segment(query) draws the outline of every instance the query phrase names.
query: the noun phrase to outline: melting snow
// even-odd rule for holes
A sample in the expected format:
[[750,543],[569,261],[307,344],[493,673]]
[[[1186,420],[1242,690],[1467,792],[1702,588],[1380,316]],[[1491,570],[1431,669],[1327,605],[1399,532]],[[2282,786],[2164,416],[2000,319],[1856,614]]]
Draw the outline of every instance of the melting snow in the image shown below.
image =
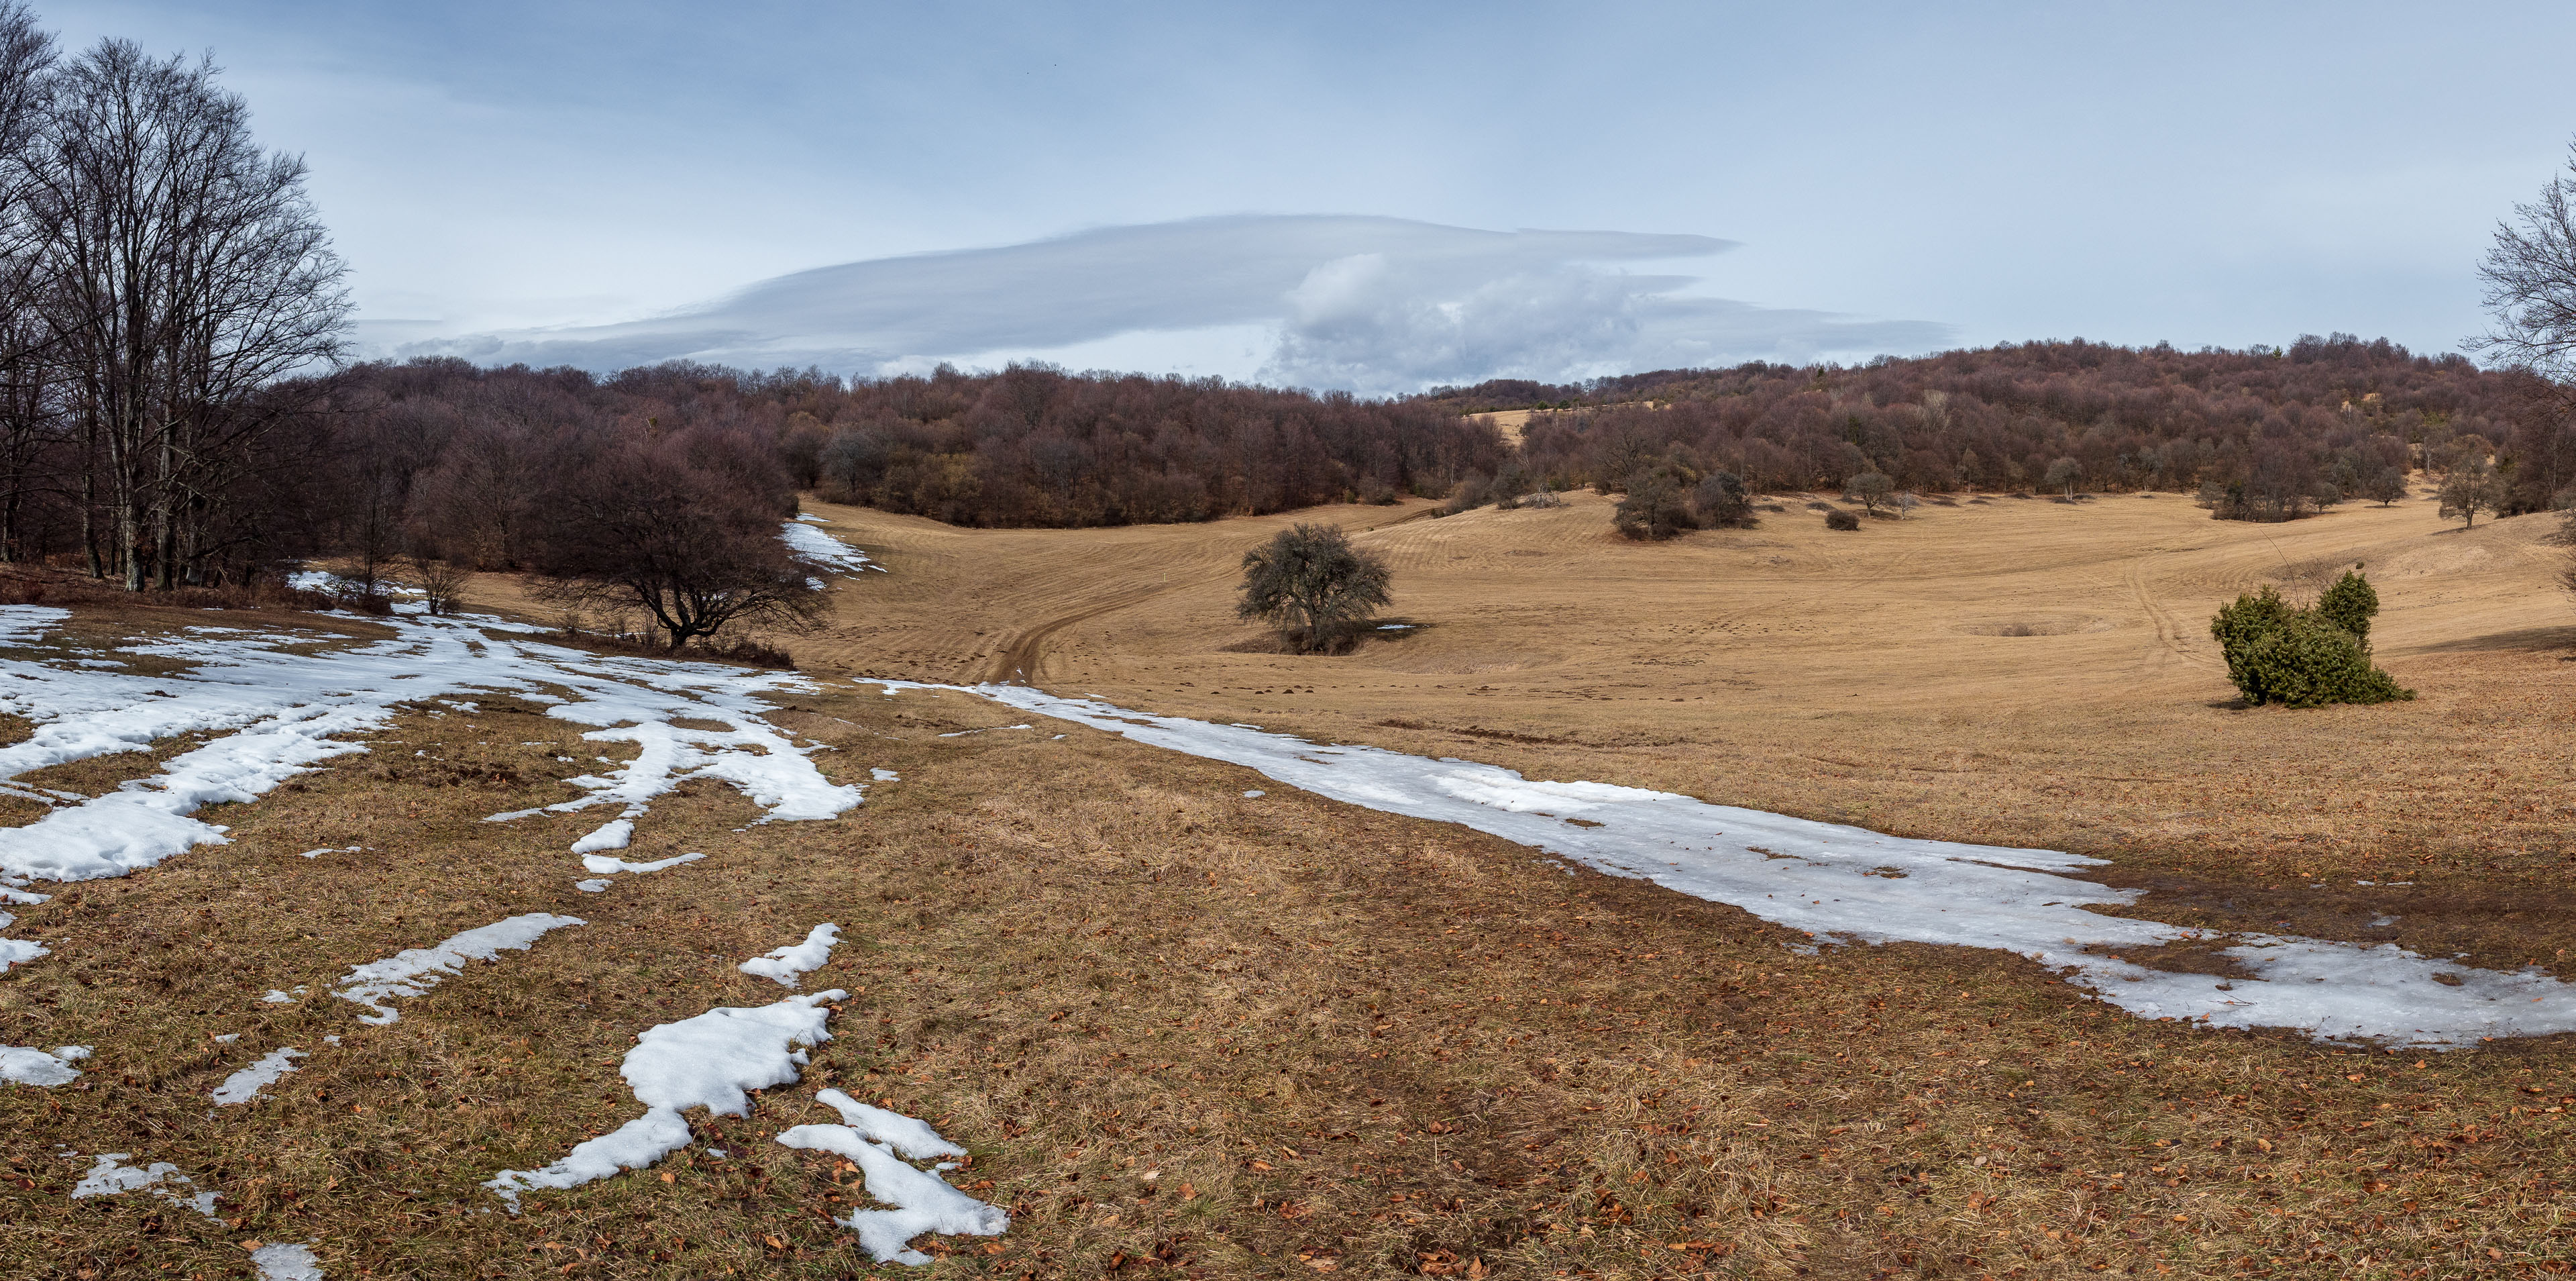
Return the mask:
[[918,1267],[932,1262],[929,1256],[907,1248],[907,1241],[924,1233],[997,1236],[1008,1230],[1009,1216],[1003,1209],[974,1199],[937,1177],[899,1159],[967,1155],[920,1120],[863,1104],[834,1089],[824,1089],[816,1098],[841,1112],[845,1124],[801,1124],[777,1135],[776,1142],[794,1148],[827,1151],[844,1156],[861,1166],[868,1194],[897,1208],[890,1210],[857,1210],[840,1222],[857,1233],[861,1245],[880,1263],[897,1262]]
[[[2160,922],[2099,915],[2083,905],[2132,903],[2140,894],[2065,875],[2106,861],[2069,853],[1914,839],[1700,801],[1689,796],[1590,782],[1531,781],[1510,770],[1456,759],[1436,760],[1361,746],[1321,747],[1286,735],[1125,710],[1100,701],[1057,697],[1026,686],[987,685],[970,691],[1015,708],[1042,713],[1187,754],[1243,765],[1278,781],[1366,808],[1465,825],[1615,875],[1646,879],[1681,893],[1732,905],[1826,943],[1907,941],[2003,949],[2027,956],[2132,1013],[2214,1027],[2288,1026],[2306,1029],[2323,1039],[2378,1039],[2426,1047],[2457,1047],[2488,1037],[2541,1035],[2576,1029],[2576,988],[2536,971],[2504,973],[2441,962],[2397,947],[2270,935],[2223,936]],[[2208,941],[2255,978],[2164,972],[2103,954],[2188,941]]]
[[560,1161],[536,1171],[504,1170],[484,1185],[515,1206],[520,1192],[541,1188],[568,1188],[616,1174],[622,1168],[645,1168],[689,1142],[691,1133],[682,1111],[703,1106],[715,1115],[744,1116],[749,1108],[746,1092],[796,1082],[808,1056],[805,1048],[827,1041],[828,1002],[846,998],[846,992],[832,990],[790,997],[761,1008],[718,1007],[686,1020],[645,1029],[624,1059],[622,1074],[647,1112],[611,1133],[578,1144]]
[[324,1281],[324,1276],[310,1247],[303,1244],[279,1243],[265,1245],[251,1253],[251,1260],[259,1270],[262,1281]]
[[69,1083],[79,1075],[79,1070],[71,1066],[72,1062],[89,1057],[89,1048],[82,1046],[58,1046],[50,1052],[24,1047],[0,1046],[0,1080],[34,1086],[55,1086]]
[[811,565],[841,573],[854,575],[867,570],[885,572],[883,567],[876,565],[861,551],[808,524],[791,521],[782,524],[781,537],[795,557]]
[[742,972],[771,979],[790,988],[798,986],[801,976],[827,963],[840,927],[830,922],[814,927],[801,944],[776,948],[764,956],[743,962],[737,967]]
[[631,862],[604,855],[593,854],[583,857],[584,870],[601,874],[652,872],[700,860],[706,856],[702,853],[690,852],[673,857],[645,862]]
[[594,878],[574,882],[574,887],[578,890],[589,893],[598,893],[606,891],[612,883],[608,880]]
[[247,1103],[258,1097],[260,1091],[286,1074],[298,1070],[291,1060],[307,1056],[303,1051],[290,1047],[283,1047],[231,1075],[209,1095],[218,1105],[235,1105]]
[[301,852],[300,856],[310,859],[317,858],[323,854],[339,852],[362,852],[364,847],[360,845],[353,845],[348,847],[327,847]]
[[148,1188],[154,1195],[188,1207],[210,1219],[215,1218],[213,1208],[218,1198],[213,1191],[184,1195],[160,1184],[192,1185],[192,1180],[180,1173],[176,1165],[166,1162],[156,1162],[144,1167],[125,1166],[120,1163],[132,1158],[130,1153],[97,1153],[95,1166],[75,1185],[69,1196],[74,1199],[125,1194]]
[[449,975],[459,973],[468,959],[493,960],[502,949],[524,950],[552,929],[587,924],[582,918],[532,912],[459,933],[428,949],[407,949],[394,957],[353,967],[334,995],[367,1007],[373,1013],[359,1016],[362,1022],[379,1025],[395,1022],[400,1015],[383,1003],[393,998],[423,995]]
[[882,782],[900,781],[900,776],[896,771],[881,767],[871,768],[871,776],[873,781]]
[[575,842],[570,851],[577,854],[589,854],[599,851],[624,849],[629,846],[634,826],[630,819],[622,818],[606,823]]

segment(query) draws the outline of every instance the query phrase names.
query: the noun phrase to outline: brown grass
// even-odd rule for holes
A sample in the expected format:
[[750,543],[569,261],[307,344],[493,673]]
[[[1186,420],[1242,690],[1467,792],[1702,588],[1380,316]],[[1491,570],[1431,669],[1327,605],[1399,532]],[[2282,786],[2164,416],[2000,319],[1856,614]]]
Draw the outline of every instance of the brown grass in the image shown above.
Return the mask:
[[[0,1222],[0,1276],[249,1276],[243,1241],[314,1240],[331,1276],[843,1277],[867,1262],[819,1213],[855,1203],[837,1162],[768,1143],[829,1083],[932,1121],[975,1154],[953,1179],[1014,1210],[1009,1236],[941,1241],[931,1276],[2506,1276],[2569,1270],[2567,1052],[2557,1040],[2403,1057],[2131,1019],[2007,955],[1911,946],[1790,954],[1784,930],[1640,883],[1565,871],[1497,838],[1354,809],[1085,729],[1001,732],[1022,717],[964,697],[834,685],[774,718],[837,749],[815,759],[836,780],[900,771],[841,821],[737,828],[755,811],[724,788],[658,802],[633,859],[704,849],[711,858],[583,896],[567,846],[597,815],[484,825],[482,815],[563,797],[557,756],[620,755],[510,699],[408,716],[373,751],[218,816],[236,838],[130,879],[70,887],[9,930],[55,949],[0,981],[0,1044],[95,1043],[80,1086],[0,1091],[13,1200]],[[2110,589],[2066,600],[2111,551],[2071,536],[2049,608],[2115,619],[2112,629],[2005,638],[1943,630],[2040,605],[2008,566],[2055,545],[2025,524],[2127,521],[2164,503],[1964,505],[1827,544],[1814,517],[1637,552],[1573,528],[1506,538],[1508,512],[1386,528],[1404,615],[1436,626],[1335,660],[1225,651],[1250,633],[1219,613],[1233,558],[1275,521],[1069,535],[972,533],[825,508],[896,571],[847,586],[838,642],[857,666],[874,636],[907,637],[920,675],[980,675],[1027,630],[1098,604],[1120,574],[1164,567],[1156,594],[1060,629],[1037,652],[1053,688],[1595,778],[1978,840],[2081,836],[2155,888],[2142,911],[2366,927],[2369,909],[2422,913],[2502,954],[2542,947],[2564,901],[2514,816],[2517,769],[2538,777],[2564,683],[2552,653],[2443,647],[2547,622],[2463,569],[2436,583],[2385,575],[2384,656],[2419,703],[2313,714],[2229,711],[2185,632],[2153,634]],[[641,1027],[783,993],[731,968],[830,919],[845,943],[807,985],[850,990],[804,1081],[700,1132],[722,1147],[500,1214],[477,1185],[635,1115],[614,1063]],[[320,992],[349,966],[521,911],[589,919],[402,1003],[400,1023],[367,1030]],[[174,1162],[225,1199],[221,1229],[146,1197],[66,1199],[98,1150]],[[259,1104],[215,1110],[204,1092],[278,1043],[316,1051]],[[2382,865],[2305,834],[2348,833],[2368,814],[2377,858],[2414,870],[2416,899],[2347,884]],[[2323,783],[2333,816],[2257,783],[2217,786],[2235,760]],[[1773,554],[1814,575],[1710,579],[1712,563]],[[2250,533],[2174,513],[2170,528],[2232,546]],[[1862,573],[1865,552],[1915,566],[1911,589]],[[2151,584],[2218,576],[2206,551]],[[2142,821],[2188,794],[2189,831]],[[294,1006],[254,999],[301,983],[318,994]],[[2147,593],[2185,619],[2200,601]]]

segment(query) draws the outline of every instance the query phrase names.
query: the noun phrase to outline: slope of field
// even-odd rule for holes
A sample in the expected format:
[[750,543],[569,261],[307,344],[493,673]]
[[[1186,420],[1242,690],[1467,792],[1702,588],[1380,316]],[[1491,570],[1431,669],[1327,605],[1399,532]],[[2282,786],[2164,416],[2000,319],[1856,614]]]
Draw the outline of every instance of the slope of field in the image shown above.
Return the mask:
[[[2391,941],[2496,966],[2555,965],[2572,925],[2560,884],[2575,805],[2563,758],[2576,619],[2550,581],[2567,553],[2545,542],[2554,517],[2446,525],[2420,496],[2388,508],[2354,505],[2286,526],[2220,522],[2173,494],[2075,501],[1986,497],[1833,533],[1803,499],[1776,500],[1757,530],[1699,532],[1667,545],[1634,544],[1609,531],[1606,500],[1579,494],[1568,507],[1394,521],[1379,508],[1331,512],[1396,567],[1393,619],[1417,625],[1334,659],[1276,654],[1230,612],[1239,555],[1289,518],[1106,531],[970,531],[809,503],[895,572],[843,590],[831,633],[798,644],[801,656],[846,670],[932,680],[1018,679],[1146,710],[1503,765],[1535,778],[1594,779],[1908,835],[2071,850],[2112,858],[2111,883],[2148,887],[2167,919]],[[2295,711],[2238,707],[2205,622],[2218,603],[2268,581],[2311,592],[2357,562],[2381,591],[2380,660],[2421,696],[2410,704]]]
[[[323,1276],[828,1277],[1735,1276],[2550,1275],[2574,1258],[2562,1184],[2576,1090],[2555,1039],[2404,1055],[2130,1017],[2009,953],[1905,943],[1804,954],[1801,932],[1637,881],[1569,870],[1495,835],[1350,807],[1250,773],[962,694],[583,655],[500,634],[391,665],[409,626],[349,618],[87,608],[34,614],[0,641],[14,677],[116,670],[167,691],[82,712],[148,706],[172,728],[15,776],[11,824],[165,789],[228,753],[305,751],[246,721],[180,729],[158,702],[262,668],[323,674],[306,701],[356,705],[311,773],[257,775],[194,814],[226,837],[105,880],[21,880],[0,929],[33,946],[0,980],[0,1046],[79,1047],[45,1084],[0,1086],[11,1212],[0,1220],[0,1276],[246,1276],[314,1261]],[[1169,648],[1136,700],[1287,712],[1323,679],[1218,691],[1214,674],[1374,672],[1387,708],[1336,693],[1340,723],[1575,777],[1709,759],[1766,762],[1768,742],[1718,752],[1732,726],[1794,738],[1795,714],[1683,726],[1634,751],[1596,718],[1540,742],[1380,724],[1439,712],[1487,720],[1477,689],[1672,652],[1653,632],[1566,639],[1542,663],[1459,675],[1437,663],[1492,663],[1475,618],[1521,570],[1507,541],[1449,622],[1407,599],[1425,634],[1322,661],[1238,650],[1249,630],[1172,607],[1282,521],[1112,532],[1123,572],[1169,566],[1169,592],[1104,601],[1071,539],[1012,563],[988,536],[826,511],[887,569],[840,582],[842,645],[875,626],[921,638],[923,675],[983,677],[1008,653],[1062,688],[1057,663],[1111,664],[1130,610]],[[931,1262],[914,1274],[870,1247],[926,1218],[881,1208],[902,1177],[846,1123],[892,1137],[906,1117],[966,1151],[942,1176],[960,1196],[1006,1211],[910,1240]],[[1731,535],[1635,550],[1546,522],[1538,550],[1599,558],[1555,592],[1601,591],[1610,622],[1638,618],[1608,572],[1635,551],[1723,557]],[[700,1055],[711,1071],[659,1077],[682,1028],[775,1010],[767,1055]],[[2439,743],[2461,750],[2554,709],[2549,679],[2528,679]],[[1434,580],[1477,518],[1365,528]],[[2500,654],[2418,641],[2392,664],[2482,691]],[[801,810],[741,757],[783,765],[781,737],[840,800]],[[2196,714],[2349,737],[2352,721],[2229,713],[2182,674]],[[1842,588],[1852,547],[1758,530]],[[2547,947],[2544,886],[2495,876],[2531,914],[2519,941]],[[1976,638],[1975,644],[2096,643],[2113,629]],[[1524,705],[1635,711],[1637,696],[1523,700]],[[1894,703],[1899,727],[1939,731],[1938,718]],[[418,677],[421,699],[386,699],[384,682]],[[6,738],[48,744],[43,724],[17,720]],[[1326,512],[1360,527],[1408,512]],[[2137,841],[2122,864],[2185,845]]]

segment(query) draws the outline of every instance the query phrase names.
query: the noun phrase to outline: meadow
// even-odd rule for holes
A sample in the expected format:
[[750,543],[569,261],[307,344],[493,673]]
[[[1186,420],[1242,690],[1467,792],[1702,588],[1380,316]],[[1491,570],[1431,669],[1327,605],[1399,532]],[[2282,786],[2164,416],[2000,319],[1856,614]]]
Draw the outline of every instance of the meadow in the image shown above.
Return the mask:
[[[2144,1019],[2013,953],[1920,944],[1824,947],[1740,909],[1588,869],[1474,829],[1378,812],[955,689],[885,688],[869,678],[960,684],[1013,679],[1138,710],[1698,797],[1901,835],[2084,852],[2153,919],[2401,947],[2490,971],[2563,966],[2568,617],[2546,516],[2446,527],[2422,499],[2269,527],[2216,521],[2178,495],[1966,500],[1836,534],[1797,496],[1757,527],[1634,545],[1610,533],[1605,500],[1580,494],[1566,508],[1428,516],[1428,504],[1340,507],[1205,524],[1059,531],[966,529],[808,501],[806,510],[885,569],[839,580],[827,630],[791,641],[807,679],[760,687],[758,721],[802,745],[821,783],[866,794],[834,817],[788,818],[725,776],[669,777],[617,858],[707,857],[585,890],[575,844],[613,810],[487,819],[579,796],[581,772],[637,773],[651,749],[557,715],[570,685],[392,701],[361,752],[197,814],[227,836],[123,877],[47,884],[4,933],[50,949],[0,977],[0,1045],[89,1045],[70,1084],[0,1087],[15,1196],[0,1242],[9,1276],[256,1276],[258,1249],[304,1242],[324,1276],[849,1276],[878,1266],[834,1217],[872,1204],[849,1161],[772,1142],[787,1127],[834,1120],[825,1087],[927,1123],[969,1153],[945,1179],[1012,1215],[1005,1234],[922,1236],[926,1276],[2507,1276],[2570,1271],[2566,1038],[2510,1037],[2445,1051]],[[789,993],[738,966],[825,921],[842,940],[799,990],[842,992],[807,1063],[652,1166],[503,1204],[484,1184],[628,1124],[642,1109],[618,1070],[639,1031]],[[2204,627],[2216,604],[2263,581],[2311,591],[2357,561],[2382,593],[2378,654],[2416,701],[2302,712],[2238,707]],[[1296,520],[1332,520],[1396,565],[1393,630],[1340,657],[1288,656],[1230,611],[1241,552]],[[403,628],[349,616],[86,607],[0,657],[184,678],[188,660],[128,650],[195,625],[296,633],[297,654],[357,654]],[[458,969],[379,1027],[324,991],[338,974],[498,919],[541,912],[586,921]],[[99,797],[215,740],[202,732],[19,776],[18,785]],[[71,1197],[102,1152],[173,1164],[210,1213],[151,1192]],[[275,1045],[312,1052],[247,1104],[207,1096]],[[484,578],[473,604],[546,621],[506,579]],[[561,650],[559,681],[647,669]]]

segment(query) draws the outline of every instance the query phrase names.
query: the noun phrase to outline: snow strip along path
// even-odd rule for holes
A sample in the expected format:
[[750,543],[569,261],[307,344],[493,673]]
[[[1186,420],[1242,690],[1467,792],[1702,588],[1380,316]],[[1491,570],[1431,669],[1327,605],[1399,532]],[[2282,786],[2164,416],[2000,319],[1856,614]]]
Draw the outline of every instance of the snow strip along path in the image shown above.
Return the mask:
[[781,537],[793,557],[811,566],[854,577],[866,571],[887,572],[884,567],[874,564],[863,552],[815,528],[815,524],[830,523],[818,517],[802,516],[782,524]]
[[[2007,950],[2031,958],[2133,1014],[2212,1027],[2293,1026],[2325,1040],[2364,1040],[2449,1049],[2492,1037],[2545,1035],[2576,1029],[2576,988],[2535,971],[2508,973],[2441,962],[2398,947],[2257,934],[2223,935],[2086,911],[2087,904],[2128,904],[2140,895],[2063,874],[2107,861],[2063,852],[1914,839],[1706,802],[1684,795],[1591,782],[1528,781],[1512,770],[1455,759],[1430,759],[1363,746],[1324,746],[1256,729],[1132,712],[1095,700],[1059,697],[1025,686],[986,685],[965,692],[1175,751],[1245,766],[1279,782],[1362,807],[1466,826],[1614,875],[1645,879],[1681,893],[1734,906],[1825,943],[1920,942]],[[2122,951],[2195,940],[2227,943],[2222,953],[2256,978],[2168,972],[2085,951],[2090,946]]]
[[691,1130],[682,1112],[700,1106],[717,1115],[744,1117],[748,1110],[747,1091],[795,1083],[808,1057],[806,1048],[827,1041],[828,1003],[848,996],[838,989],[791,997],[763,1007],[718,1007],[686,1020],[645,1029],[624,1059],[622,1073],[646,1114],[610,1133],[578,1144],[561,1161],[534,1171],[505,1170],[484,1184],[516,1209],[520,1192],[542,1188],[565,1189],[615,1175],[620,1169],[648,1167],[691,1141]]

